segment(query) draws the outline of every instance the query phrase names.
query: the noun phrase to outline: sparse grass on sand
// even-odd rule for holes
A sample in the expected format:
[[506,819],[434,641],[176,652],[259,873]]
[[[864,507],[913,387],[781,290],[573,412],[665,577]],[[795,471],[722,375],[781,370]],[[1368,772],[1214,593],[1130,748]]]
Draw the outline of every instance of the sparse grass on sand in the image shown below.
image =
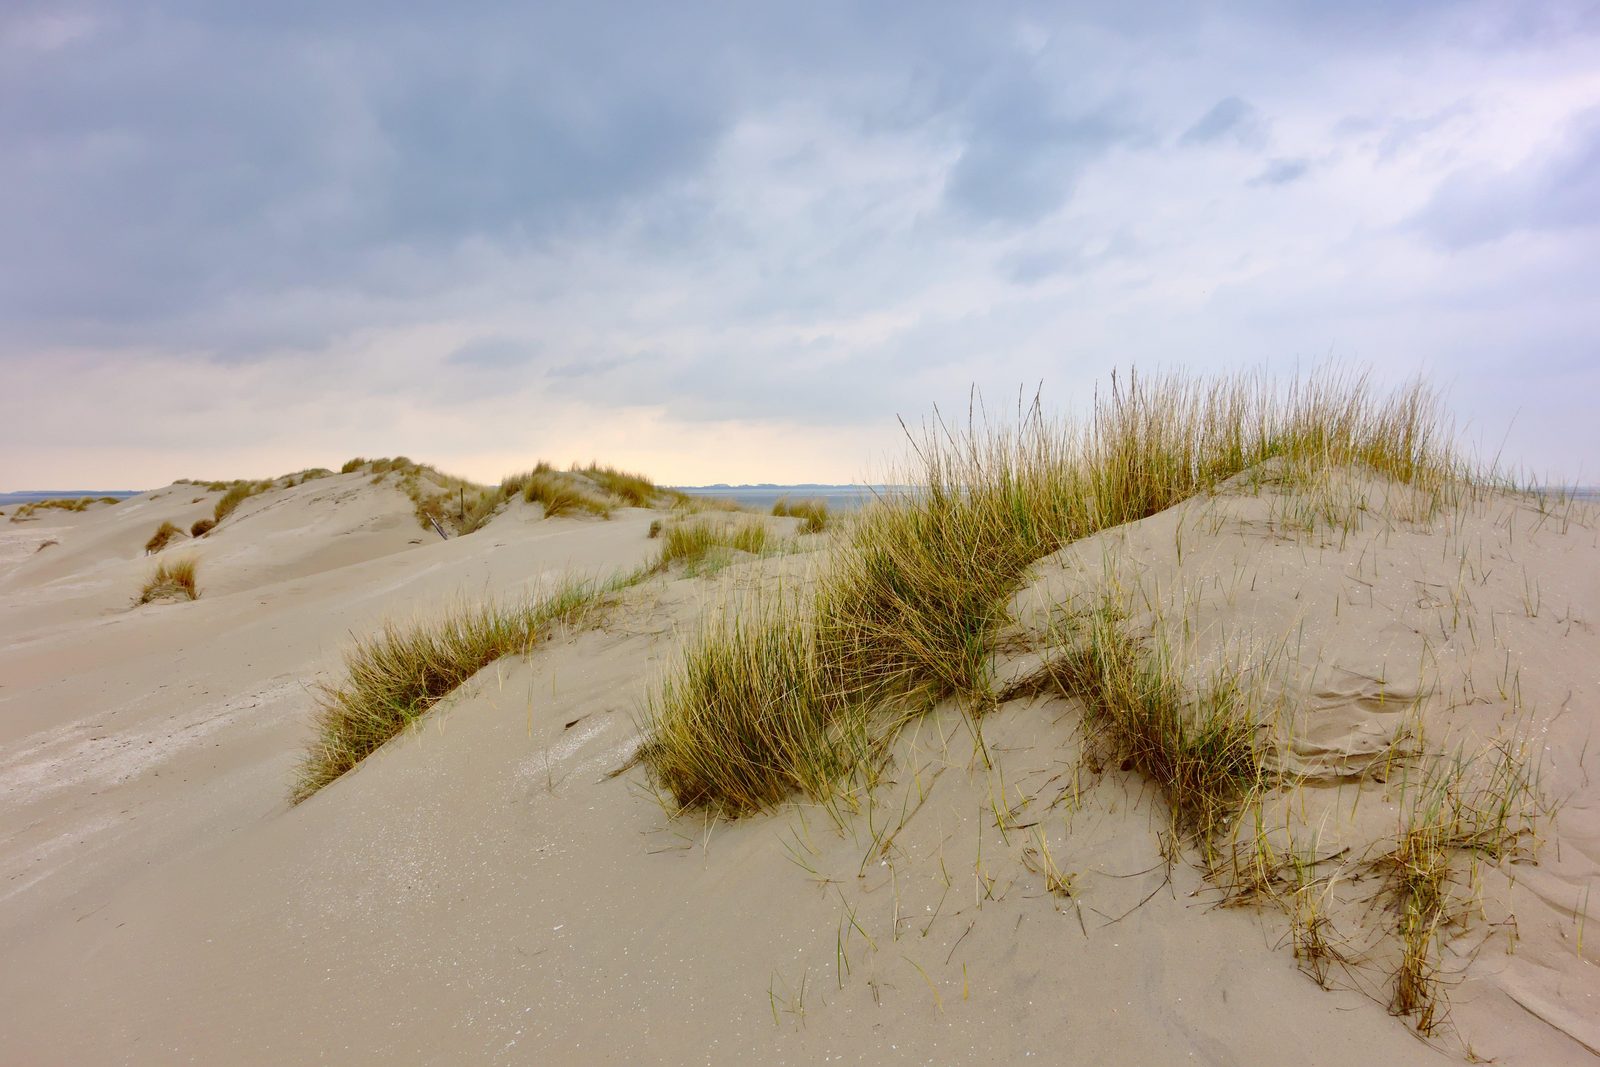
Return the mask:
[[137,606],[163,599],[196,600],[201,594],[196,582],[197,561],[191,556],[179,559],[162,561],[144,584],[136,601]]
[[747,512],[751,510],[731,498],[719,496],[685,492],[675,489],[669,489],[663,491],[670,500],[673,510],[688,514],[695,514],[705,512]]
[[1161,789],[1177,830],[1205,849],[1221,824],[1238,810],[1241,801],[1268,786],[1265,717],[1252,707],[1235,670],[1221,667],[1209,686],[1193,696],[1185,692],[1169,650],[1128,634],[1119,607],[1109,600],[1072,619],[1074,632],[1067,636],[1065,653],[1048,662],[1044,670],[1062,693],[1082,700],[1093,759],[1099,763],[1120,763],[1145,775]]
[[749,680],[712,703],[721,713],[706,714],[704,686],[689,686],[688,677],[725,678],[697,664],[754,645],[738,620],[700,642],[650,702],[644,762],[677,804],[748,810],[747,798],[770,796],[803,781],[815,790],[816,778],[784,762],[806,746],[772,745],[769,759],[742,761],[730,770],[743,784],[700,782],[686,769],[708,765],[708,753],[741,750],[734,736],[756,721],[774,730],[806,728],[820,745],[836,717],[862,718],[864,710],[925,707],[932,700],[954,695],[979,710],[993,700],[988,675],[990,639],[1029,564],[1076,540],[1154,514],[1271,458],[1283,457],[1286,477],[1304,477],[1325,466],[1359,466],[1411,485],[1437,502],[1465,475],[1452,453],[1431,393],[1419,384],[1384,397],[1374,393],[1363,378],[1321,377],[1277,391],[1260,375],[1209,381],[1129,376],[1096,395],[1089,421],[1078,426],[1047,418],[1036,403],[1014,427],[991,428],[975,418],[965,429],[935,420],[914,443],[919,470],[900,480],[917,488],[876,502],[861,513],[804,610],[777,624],[758,616],[748,626],[791,625],[810,647],[804,659],[815,674],[798,692],[815,707],[800,716],[792,700],[783,705],[792,727],[756,707],[734,714],[741,695],[770,691],[784,683]]
[[[1075,425],[1046,419],[1035,404],[1014,427],[930,425],[914,443],[919,470],[901,482],[916,487],[868,506],[854,522],[807,599],[781,596],[714,619],[649,694],[639,758],[671,805],[739,815],[768,809],[797,792],[831,805],[874,780],[890,737],[938,700],[955,698],[976,717],[1013,692],[997,693],[989,671],[1008,603],[1032,563],[1081,538],[1158,513],[1248,470],[1273,478],[1287,497],[1302,496],[1304,514],[1285,515],[1286,525],[1351,528],[1361,520],[1328,472],[1359,471],[1408,486],[1407,520],[1426,521],[1500,481],[1459,459],[1432,394],[1419,384],[1380,396],[1360,377],[1323,376],[1276,391],[1261,377],[1144,379],[1131,376],[1097,395],[1087,422]],[[1325,910],[1335,876],[1318,877],[1315,847],[1277,854],[1260,834],[1243,855],[1234,835],[1269,792],[1292,787],[1275,773],[1280,708],[1227,663],[1195,688],[1157,634],[1130,631],[1122,603],[1110,599],[1088,606],[1070,604],[1057,652],[1024,685],[1048,684],[1081,702],[1088,769],[1113,762],[1154,782],[1167,804],[1174,836],[1200,849],[1203,871],[1229,902],[1266,899],[1283,906],[1301,967],[1325,985],[1330,962],[1348,963]],[[1474,901],[1473,861],[1496,862],[1529,849],[1540,806],[1525,747],[1505,743],[1468,757],[1422,756],[1402,793],[1400,829],[1375,858],[1351,859],[1353,878],[1375,875],[1394,917],[1391,1009],[1430,1034],[1442,1019],[1438,948]]]
[[1369,864],[1381,875],[1396,918],[1396,932],[1402,949],[1394,977],[1390,1009],[1394,1014],[1414,1017],[1418,1031],[1427,1035],[1441,1022],[1438,951],[1446,932],[1472,904],[1472,880],[1462,869],[1461,857],[1494,861],[1522,853],[1533,834],[1534,816],[1541,807],[1524,748],[1507,743],[1490,748],[1475,756],[1438,757],[1425,762],[1413,780],[1399,783],[1406,800],[1402,810],[1402,823],[1393,846]]
[[582,482],[572,476],[549,470],[536,471],[523,475],[514,475],[504,480],[502,484],[513,483],[519,485],[523,499],[530,503],[536,502],[542,504],[546,518],[583,512],[609,518],[613,507],[611,503],[589,491]]
[[526,652],[562,626],[574,626],[602,604],[608,594],[638,579],[637,574],[605,585],[571,581],[536,601],[509,607],[490,605],[454,610],[441,619],[403,626],[388,622],[378,635],[358,640],[345,654],[345,679],[321,690],[315,727],[316,735],[301,763],[291,799],[300,803],[349,770],[492,661],[510,654]]
[[771,513],[775,516],[787,516],[801,519],[798,533],[805,534],[822,532],[828,526],[829,514],[826,503],[821,500],[791,500],[786,497],[779,499],[774,505]]
[[[214,524],[220,523],[235,511],[239,505],[252,496],[273,488],[275,484],[271,479],[263,481],[241,481],[226,483],[224,495],[218,500],[214,508],[213,517]],[[210,483],[207,487],[214,490],[219,487],[219,483]]]
[[166,547],[174,538],[183,536],[182,530],[170,521],[163,521],[146,543],[144,547],[147,555],[157,553]]
[[10,516],[9,522],[22,522],[35,518],[39,511],[48,510],[63,510],[75,513],[83,512],[93,505],[99,503],[111,505],[119,503],[118,497],[88,497],[78,498],[55,498],[21,504]]
[[572,467],[573,472],[587,477],[607,493],[634,507],[651,507],[661,493],[658,487],[645,476],[621,471],[611,467],[591,462],[587,467]]
[[735,550],[759,556],[767,547],[768,531],[760,521],[730,522],[700,519],[667,525],[662,532],[662,547],[654,568],[661,571],[676,563],[682,563],[692,570],[714,562],[719,552],[725,555],[727,550]]

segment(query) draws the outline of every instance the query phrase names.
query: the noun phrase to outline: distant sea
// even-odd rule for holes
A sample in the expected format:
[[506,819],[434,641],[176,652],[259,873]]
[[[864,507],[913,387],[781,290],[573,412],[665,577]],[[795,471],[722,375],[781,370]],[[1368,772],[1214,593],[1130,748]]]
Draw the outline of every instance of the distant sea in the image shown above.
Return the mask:
[[52,499],[74,499],[84,497],[109,497],[124,499],[137,495],[144,490],[97,490],[39,490],[0,492],[0,508],[8,506]]
[[856,510],[873,500],[877,494],[896,491],[901,487],[852,484],[818,484],[812,483],[785,485],[763,483],[738,485],[717,484],[704,486],[683,486],[671,487],[687,494],[727,499],[746,507],[767,512],[781,498],[796,500],[820,500],[826,503],[830,510],[844,512]]
[[[768,511],[780,498],[824,500],[832,511],[846,512],[858,509],[871,501],[878,495],[903,491],[905,486],[863,485],[798,484],[792,485],[762,484],[726,485],[716,484],[704,486],[676,486],[677,490],[693,495],[725,498],[755,510]],[[1589,503],[1600,503],[1600,486],[1581,487],[1559,486],[1552,489],[1571,494],[1577,500]]]

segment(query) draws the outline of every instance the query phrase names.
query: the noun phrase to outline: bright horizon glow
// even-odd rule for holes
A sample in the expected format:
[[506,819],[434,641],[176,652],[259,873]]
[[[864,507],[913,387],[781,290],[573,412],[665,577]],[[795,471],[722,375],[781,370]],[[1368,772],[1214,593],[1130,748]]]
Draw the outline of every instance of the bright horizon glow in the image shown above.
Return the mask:
[[964,409],[975,386],[1002,412],[1019,387],[1071,412],[1116,368],[1222,373],[1259,367],[1280,378],[1324,363],[1370,369],[1379,388],[1422,374],[1443,392],[1469,452],[1551,482],[1600,482],[1600,42],[1593,4],[1492,2],[1322,5],[1012,4],[865,11],[848,4],[731,13],[723,6],[540,9],[483,2],[434,16],[378,5],[221,9],[184,0],[16,4],[0,17],[0,396],[0,487],[159,486],[179,477],[265,477],[362,456],[401,454],[483,482],[534,464],[600,461],[672,484],[880,481],[907,452],[898,421]]

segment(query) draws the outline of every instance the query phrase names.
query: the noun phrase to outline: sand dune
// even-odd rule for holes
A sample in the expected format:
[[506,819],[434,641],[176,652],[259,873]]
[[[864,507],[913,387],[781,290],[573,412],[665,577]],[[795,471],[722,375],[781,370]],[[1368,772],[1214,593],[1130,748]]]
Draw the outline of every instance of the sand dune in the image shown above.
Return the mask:
[[[1594,514],[1491,493],[1450,515],[1418,516],[1405,488],[1355,476],[1327,488],[1333,511],[1308,521],[1262,471],[1209,495],[1078,543],[1033,566],[994,662],[1014,694],[980,721],[947,702],[896,736],[889,773],[856,811],[801,800],[738,822],[664,809],[631,758],[646,690],[709,613],[736,610],[748,590],[805,587],[830,551],[829,534],[790,539],[785,552],[695,577],[673,569],[628,588],[597,622],[491,666],[355,770],[298,806],[286,799],[320,681],[335,678],[349,636],[458,604],[534,594],[563,575],[624,573],[654,558],[651,509],[552,519],[518,501],[473,535],[445,540],[419,527],[406,494],[356,472],[253,496],[206,538],[164,549],[199,559],[200,599],[129,608],[151,564],[142,545],[162,520],[188,529],[221,495],[178,484],[113,506],[6,529],[0,584],[0,1045],[12,1063],[898,1062],[1450,1063],[1474,1054],[1513,1064],[1585,1063],[1597,1049],[1595,943],[1577,949],[1600,859],[1600,775],[1588,742],[1600,705],[1600,550]],[[1165,639],[1192,683],[1242,663],[1263,700],[1285,709],[1279,760],[1306,784],[1269,811],[1280,846],[1314,839],[1332,938],[1348,950],[1321,987],[1297,968],[1293,915],[1262,901],[1227,908],[1219,884],[1173,848],[1162,798],[1129,769],[1083,773],[1079,704],[1038,681],[1063,643],[1062,605],[1116,596],[1129,628]],[[1375,876],[1359,864],[1382,848],[1405,804],[1398,767],[1426,752],[1478,751],[1496,737],[1527,744],[1543,796],[1562,805],[1514,861],[1472,864],[1468,892],[1482,898],[1446,943],[1449,1022],[1425,1042],[1386,1009],[1394,946]],[[768,518],[774,533],[793,538],[794,520]]]

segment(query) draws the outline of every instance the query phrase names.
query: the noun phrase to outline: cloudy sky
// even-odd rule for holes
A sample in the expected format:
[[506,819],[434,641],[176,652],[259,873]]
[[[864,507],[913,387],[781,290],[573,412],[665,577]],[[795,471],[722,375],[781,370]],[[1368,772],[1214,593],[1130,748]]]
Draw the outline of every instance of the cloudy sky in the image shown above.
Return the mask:
[[1023,386],[1070,410],[1112,369],[1369,367],[1382,382],[1423,372],[1448,393],[1469,445],[1549,476],[1600,482],[1600,4],[1344,2],[1024,4],[455,4],[415,13],[396,3],[11,3],[0,27],[0,488],[158,485],[179,476],[245,477],[399,451],[487,481],[537,459],[610,461],[676,483],[869,478],[901,450],[897,414],[913,422],[937,405],[962,408],[972,385],[1001,406]]

